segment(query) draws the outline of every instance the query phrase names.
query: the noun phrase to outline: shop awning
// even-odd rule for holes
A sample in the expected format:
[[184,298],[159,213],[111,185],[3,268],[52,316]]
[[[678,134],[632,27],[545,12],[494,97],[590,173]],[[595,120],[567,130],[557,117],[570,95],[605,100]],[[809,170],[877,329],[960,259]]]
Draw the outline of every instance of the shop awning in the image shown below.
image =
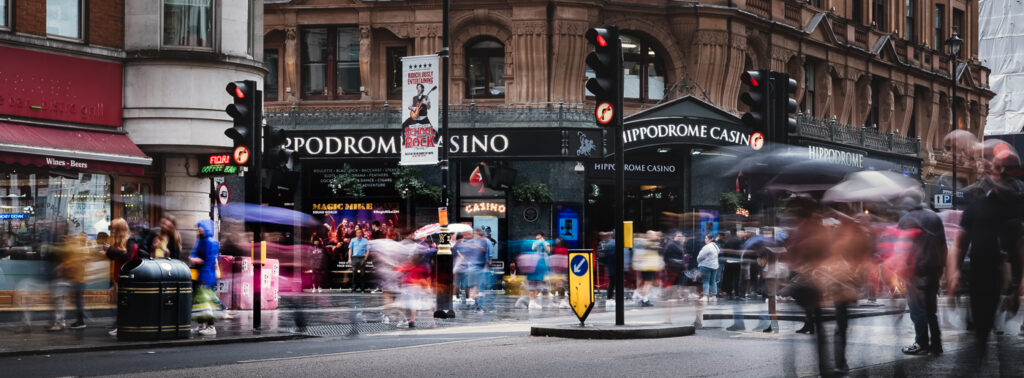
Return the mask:
[[66,169],[115,172],[140,175],[144,173],[144,166],[152,165],[152,159],[145,155],[126,135],[93,131],[55,128],[0,122],[0,162],[6,163]]

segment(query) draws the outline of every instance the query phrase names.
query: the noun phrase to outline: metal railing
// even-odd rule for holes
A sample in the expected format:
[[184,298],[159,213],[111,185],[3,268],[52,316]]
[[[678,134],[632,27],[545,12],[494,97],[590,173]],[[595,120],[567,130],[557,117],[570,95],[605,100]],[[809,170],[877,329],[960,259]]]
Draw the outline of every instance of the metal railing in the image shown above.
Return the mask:
[[874,128],[852,126],[837,122],[834,118],[830,120],[820,119],[804,114],[797,114],[797,136],[805,137],[863,148],[871,150],[916,156],[920,156],[921,146],[920,138],[903,136],[892,133],[883,133]]
[[[591,104],[558,102],[548,103],[478,105],[474,103],[463,105],[452,105],[449,109],[449,125],[454,128],[499,127],[595,127]],[[293,129],[319,130],[330,129],[400,129],[407,112],[399,107],[386,104],[382,106],[340,109],[314,108],[293,109],[281,111],[268,111],[264,115],[268,125]],[[864,148],[871,150],[917,156],[920,154],[920,139],[882,133],[873,128],[859,127],[842,124],[832,120],[817,119],[805,114],[797,114],[798,136]]]
[[[562,102],[552,103],[502,104],[494,105],[478,105],[474,103],[463,105],[450,105],[449,110],[449,126],[458,128],[495,127],[595,127],[592,110],[583,103],[570,104]],[[282,111],[269,111],[264,115],[268,125],[297,129],[358,129],[371,128],[400,129],[403,121],[407,116],[407,111],[398,106],[386,105],[375,107],[336,109],[307,108]]]

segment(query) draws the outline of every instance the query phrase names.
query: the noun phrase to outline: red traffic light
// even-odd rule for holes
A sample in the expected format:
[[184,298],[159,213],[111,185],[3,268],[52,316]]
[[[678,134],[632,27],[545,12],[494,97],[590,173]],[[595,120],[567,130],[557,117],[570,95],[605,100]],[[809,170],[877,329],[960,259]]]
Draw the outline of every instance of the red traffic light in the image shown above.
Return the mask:
[[242,81],[238,81],[236,82],[232,82],[227,85],[226,90],[228,94],[238,99],[242,99],[246,98],[246,92],[250,92],[250,88]]
[[609,47],[609,39],[616,39],[609,34],[609,30],[605,28],[591,28],[586,32],[585,37],[593,44],[599,47]]
[[747,71],[742,74],[741,78],[745,83],[754,87],[759,87],[760,85],[759,81],[761,74],[757,71]]

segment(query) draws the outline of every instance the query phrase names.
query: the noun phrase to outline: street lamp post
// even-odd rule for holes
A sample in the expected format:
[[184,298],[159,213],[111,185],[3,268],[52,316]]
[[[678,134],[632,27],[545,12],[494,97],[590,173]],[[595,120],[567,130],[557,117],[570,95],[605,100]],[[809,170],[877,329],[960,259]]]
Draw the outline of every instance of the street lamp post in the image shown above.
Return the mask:
[[955,32],[946,42],[949,48],[949,53],[951,64],[952,94],[952,125],[951,130],[952,138],[950,138],[952,146],[952,205],[955,210],[957,203],[957,142],[955,132],[959,126],[957,120],[957,105],[956,101],[957,91],[957,64],[956,60],[962,47],[963,41]]

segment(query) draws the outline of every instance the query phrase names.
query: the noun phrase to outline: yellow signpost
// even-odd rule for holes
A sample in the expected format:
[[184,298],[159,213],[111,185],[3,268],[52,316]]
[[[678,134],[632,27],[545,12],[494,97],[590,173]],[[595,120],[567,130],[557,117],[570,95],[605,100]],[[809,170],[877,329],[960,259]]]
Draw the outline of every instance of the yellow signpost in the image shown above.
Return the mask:
[[593,262],[590,250],[571,250],[569,253],[569,302],[572,309],[583,325],[594,305],[594,295]]

